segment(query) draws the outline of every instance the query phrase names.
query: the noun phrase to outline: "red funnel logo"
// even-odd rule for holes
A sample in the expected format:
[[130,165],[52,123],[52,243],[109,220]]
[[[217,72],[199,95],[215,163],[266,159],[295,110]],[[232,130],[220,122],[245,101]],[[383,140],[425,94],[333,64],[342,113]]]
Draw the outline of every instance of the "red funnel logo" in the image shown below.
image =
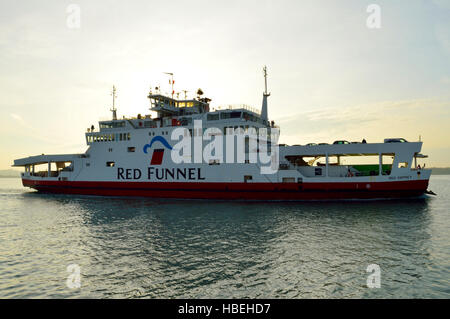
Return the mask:
[[153,152],[152,158],[150,164],[151,165],[161,165],[162,163],[164,153],[164,149],[155,149]]

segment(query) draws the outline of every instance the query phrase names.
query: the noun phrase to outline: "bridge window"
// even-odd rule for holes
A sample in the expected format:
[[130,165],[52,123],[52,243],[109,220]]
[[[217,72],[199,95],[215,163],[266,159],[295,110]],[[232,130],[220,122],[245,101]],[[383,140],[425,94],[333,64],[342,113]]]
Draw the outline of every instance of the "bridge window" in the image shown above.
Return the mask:
[[125,125],[125,121],[117,121],[112,122],[100,123],[100,128],[111,128],[124,127]]
[[230,117],[233,118],[240,118],[241,116],[241,112],[231,112]]
[[219,119],[219,114],[208,114],[207,116],[207,120],[210,121],[220,120]]

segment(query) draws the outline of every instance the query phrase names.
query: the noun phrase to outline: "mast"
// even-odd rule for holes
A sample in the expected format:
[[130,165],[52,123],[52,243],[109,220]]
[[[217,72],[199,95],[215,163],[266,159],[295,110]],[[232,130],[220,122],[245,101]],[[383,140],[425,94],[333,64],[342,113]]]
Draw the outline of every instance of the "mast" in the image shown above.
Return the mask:
[[113,120],[117,120],[117,112],[116,114],[117,109],[115,107],[115,98],[117,97],[116,92],[116,88],[113,84],[113,88],[111,93],[113,101],[112,108],[110,111],[112,112],[112,114]]
[[169,84],[171,84],[172,91],[171,92],[172,99],[173,99],[174,93],[174,84],[173,73],[167,72],[163,72],[166,74],[172,77],[171,78],[169,81]]
[[267,68],[265,65],[263,69],[265,84],[265,90],[263,94],[263,99],[261,113],[261,118],[266,121],[268,121],[268,112],[267,97],[271,95],[267,91]]

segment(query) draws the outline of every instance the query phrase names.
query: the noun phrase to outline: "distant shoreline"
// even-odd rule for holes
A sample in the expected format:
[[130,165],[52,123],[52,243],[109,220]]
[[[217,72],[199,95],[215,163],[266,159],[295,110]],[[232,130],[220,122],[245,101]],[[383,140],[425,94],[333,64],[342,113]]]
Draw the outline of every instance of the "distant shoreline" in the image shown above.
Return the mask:
[[432,170],[432,175],[450,175],[450,168],[431,168]]

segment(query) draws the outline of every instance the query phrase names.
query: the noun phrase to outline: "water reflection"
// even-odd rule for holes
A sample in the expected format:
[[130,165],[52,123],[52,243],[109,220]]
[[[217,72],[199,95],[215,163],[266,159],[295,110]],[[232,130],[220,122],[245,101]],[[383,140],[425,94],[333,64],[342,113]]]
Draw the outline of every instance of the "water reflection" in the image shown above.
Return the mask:
[[[62,239],[60,250],[72,253],[62,253],[64,262],[77,262],[82,266],[83,284],[81,296],[98,297],[284,297],[289,298],[312,297],[356,297],[401,294],[423,275],[429,263],[430,216],[427,199],[390,201],[287,203],[235,202],[154,200],[139,198],[110,198],[83,196],[49,195],[29,193],[23,195],[27,202],[34,202],[35,207],[44,206],[61,221],[57,224],[65,230],[66,238],[57,232],[56,237]],[[374,292],[366,288],[366,266],[373,263],[379,264],[383,271],[383,288]]]

